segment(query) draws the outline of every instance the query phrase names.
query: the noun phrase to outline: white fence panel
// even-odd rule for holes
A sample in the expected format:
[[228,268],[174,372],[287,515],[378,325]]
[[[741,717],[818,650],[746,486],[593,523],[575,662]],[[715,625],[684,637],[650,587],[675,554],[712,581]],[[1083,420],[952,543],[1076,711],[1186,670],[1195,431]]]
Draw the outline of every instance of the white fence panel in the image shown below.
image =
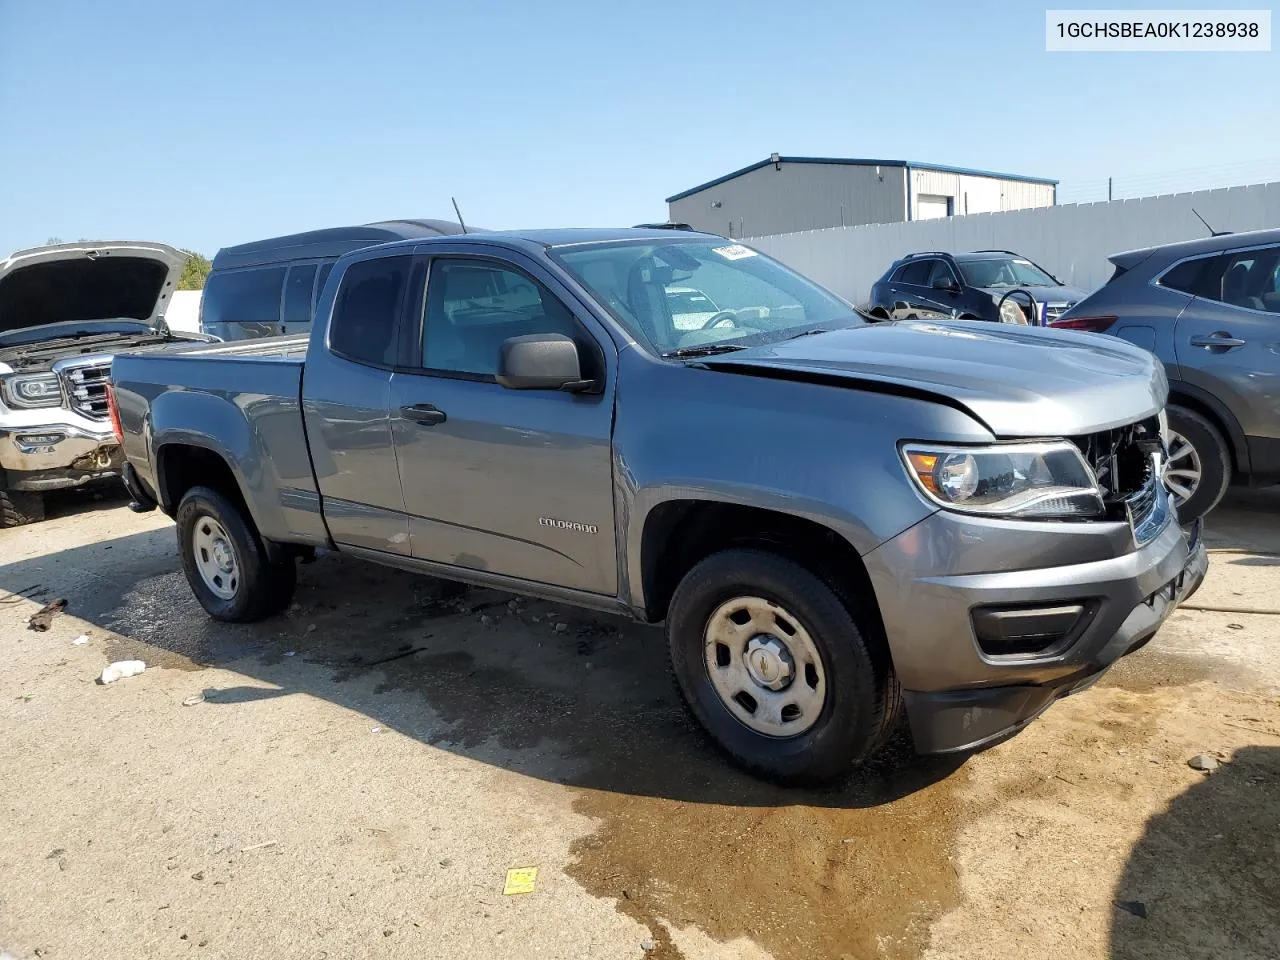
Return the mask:
[[1162,196],[955,217],[937,220],[835,228],[747,239],[747,243],[801,271],[846,298],[859,303],[893,260],[910,252],[929,250],[960,252],[982,249],[1009,249],[1033,259],[1067,283],[1090,290],[1102,285],[1113,271],[1107,256],[1129,249],[1203,237],[1208,233],[1193,211],[1198,212],[1216,230],[1244,231],[1280,227],[1280,186],[1280,182]]

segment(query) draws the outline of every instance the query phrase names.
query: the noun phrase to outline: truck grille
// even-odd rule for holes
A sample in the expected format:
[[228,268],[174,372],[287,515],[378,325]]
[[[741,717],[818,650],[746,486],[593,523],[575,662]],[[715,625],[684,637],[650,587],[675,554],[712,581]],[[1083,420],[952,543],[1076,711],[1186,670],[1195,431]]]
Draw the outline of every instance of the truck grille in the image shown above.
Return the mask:
[[61,372],[69,402],[73,410],[91,419],[104,420],[108,418],[108,410],[106,388],[110,378],[111,367],[109,359],[106,363],[99,361],[63,368]]
[[1073,439],[1093,469],[1103,491],[1103,498],[1110,518],[1130,521],[1141,543],[1156,531],[1150,523],[1161,501],[1159,494],[1160,479],[1156,474],[1156,457],[1164,453],[1158,418],[1153,417],[1130,425]]
[[1102,490],[1102,501],[1107,506],[1107,516],[1115,520],[1129,521],[1139,542],[1144,543],[1157,534],[1164,523],[1164,517],[1156,515],[1161,503],[1160,478],[1156,474],[1156,458],[1165,452],[1158,416],[1134,424],[1075,438],[1075,444],[1093,469]]

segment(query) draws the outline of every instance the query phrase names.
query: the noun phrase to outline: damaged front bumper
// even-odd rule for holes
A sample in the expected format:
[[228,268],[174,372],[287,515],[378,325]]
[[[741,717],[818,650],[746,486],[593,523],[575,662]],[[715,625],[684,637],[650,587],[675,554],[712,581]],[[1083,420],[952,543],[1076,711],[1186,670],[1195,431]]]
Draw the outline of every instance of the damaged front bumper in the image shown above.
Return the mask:
[[9,489],[40,492],[75,487],[95,481],[119,476],[124,457],[121,448],[109,426],[101,430],[68,422],[0,427],[0,467],[3,471],[5,486]]
[[[1115,661],[1148,643],[1175,608],[1200,587],[1209,565],[1198,522],[1186,534],[1171,516],[1152,540],[1118,555],[1113,548],[1132,533],[1120,524],[1059,526],[1061,542],[1055,545],[1040,529],[1039,565],[1031,566],[1036,550],[1033,531],[992,524],[975,525],[943,513],[921,523],[906,539],[881,546],[886,553],[871,565],[916,749],[927,754],[973,751],[998,743],[1020,731],[1058,699],[1092,685]],[[938,572],[936,558],[966,541],[976,553],[1026,567],[1005,572]],[[889,583],[877,576],[877,568],[910,568],[909,556],[920,572],[908,582]]]

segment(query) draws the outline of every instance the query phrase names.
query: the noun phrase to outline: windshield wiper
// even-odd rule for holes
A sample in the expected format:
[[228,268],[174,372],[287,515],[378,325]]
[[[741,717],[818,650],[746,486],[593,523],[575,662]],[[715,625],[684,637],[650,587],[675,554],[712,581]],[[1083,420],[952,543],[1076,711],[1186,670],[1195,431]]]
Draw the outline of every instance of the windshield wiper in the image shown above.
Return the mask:
[[783,338],[784,342],[808,336],[830,332],[834,328],[815,328],[805,330],[795,333]]
[[707,356],[746,349],[745,345],[726,343],[712,343],[686,347],[663,353],[663,358],[683,358]]

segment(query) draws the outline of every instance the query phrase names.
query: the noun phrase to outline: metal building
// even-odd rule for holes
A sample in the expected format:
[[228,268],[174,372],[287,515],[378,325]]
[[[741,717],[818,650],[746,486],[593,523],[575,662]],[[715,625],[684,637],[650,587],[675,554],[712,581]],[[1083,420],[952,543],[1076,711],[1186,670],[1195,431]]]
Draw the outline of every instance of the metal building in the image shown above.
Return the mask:
[[670,221],[690,224],[693,228],[732,237],[766,236],[821,228],[930,219],[962,214],[999,212],[1056,205],[1056,180],[898,160],[789,157],[776,155],[668,198]]

